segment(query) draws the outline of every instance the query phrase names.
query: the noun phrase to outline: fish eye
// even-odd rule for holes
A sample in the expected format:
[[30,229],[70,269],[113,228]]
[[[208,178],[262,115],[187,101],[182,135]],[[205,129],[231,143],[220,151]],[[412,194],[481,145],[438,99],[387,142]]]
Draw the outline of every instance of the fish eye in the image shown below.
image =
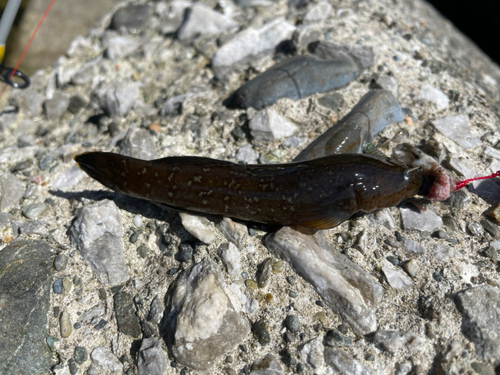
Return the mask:
[[410,182],[410,177],[407,170],[406,172],[405,170],[404,175],[404,179],[406,182]]

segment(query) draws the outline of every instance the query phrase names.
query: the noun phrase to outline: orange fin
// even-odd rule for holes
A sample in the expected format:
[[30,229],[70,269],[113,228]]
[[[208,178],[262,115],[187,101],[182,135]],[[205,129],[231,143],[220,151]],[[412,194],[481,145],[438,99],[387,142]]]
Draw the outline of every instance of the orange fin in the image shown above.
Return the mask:
[[349,215],[338,215],[340,216],[335,216],[321,217],[303,221],[298,224],[303,227],[314,229],[329,229],[337,226],[346,220],[351,216]]

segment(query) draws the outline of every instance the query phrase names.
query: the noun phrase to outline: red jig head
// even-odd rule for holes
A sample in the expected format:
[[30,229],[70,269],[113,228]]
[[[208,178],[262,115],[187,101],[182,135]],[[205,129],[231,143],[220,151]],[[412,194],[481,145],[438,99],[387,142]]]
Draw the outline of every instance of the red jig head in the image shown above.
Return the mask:
[[456,184],[454,191],[455,190],[461,189],[469,183],[473,181],[487,179],[498,177],[500,177],[500,170],[490,175],[486,176],[477,177],[468,179],[461,181],[457,181]]

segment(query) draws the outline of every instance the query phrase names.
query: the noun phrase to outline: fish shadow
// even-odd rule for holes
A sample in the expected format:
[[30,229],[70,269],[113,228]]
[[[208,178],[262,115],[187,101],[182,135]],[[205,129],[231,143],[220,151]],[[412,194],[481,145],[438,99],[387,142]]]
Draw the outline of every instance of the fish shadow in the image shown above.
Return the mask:
[[72,200],[82,202],[85,200],[100,201],[106,199],[113,201],[117,207],[130,213],[140,215],[147,218],[165,221],[172,221],[176,216],[177,211],[173,208],[156,203],[137,198],[127,196],[113,192],[101,190],[86,190],[78,192],[67,192],[59,190],[50,190],[48,194],[71,201]]

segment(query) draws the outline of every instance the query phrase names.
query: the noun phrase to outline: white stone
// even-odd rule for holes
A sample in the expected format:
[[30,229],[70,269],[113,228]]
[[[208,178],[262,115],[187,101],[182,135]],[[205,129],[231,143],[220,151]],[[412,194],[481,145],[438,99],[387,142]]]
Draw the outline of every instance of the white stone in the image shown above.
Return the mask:
[[426,210],[417,211],[414,209],[402,207],[401,206],[400,210],[404,228],[408,230],[416,230],[424,232],[433,232],[441,227],[442,223],[442,219],[436,214],[434,210],[430,208]]
[[316,369],[324,365],[324,356],[323,354],[324,348],[321,337],[318,337],[311,339],[304,343],[300,345],[298,349],[301,360],[310,364],[314,368]]
[[115,355],[111,351],[108,347],[99,346],[95,348],[91,353],[91,358],[93,363],[104,370],[110,371],[114,373],[123,371],[123,365]]
[[399,270],[393,268],[393,267],[387,265],[382,267],[382,270],[390,286],[394,288],[401,289],[406,289],[412,286],[413,284],[410,278],[406,274]]
[[432,121],[432,125],[441,133],[446,137],[452,140],[461,146],[467,149],[475,147],[483,143],[477,138],[470,133],[469,119],[467,115],[463,114],[460,114],[455,116],[450,116],[438,119]]
[[426,101],[431,102],[436,105],[437,110],[442,110],[448,107],[449,103],[449,99],[442,91],[435,87],[429,84],[424,84],[421,86],[420,93],[417,99]]
[[320,22],[326,19],[330,14],[332,10],[332,6],[329,2],[323,1],[313,6],[312,6],[306,14],[303,20],[304,23],[315,23]]
[[237,29],[238,25],[235,21],[220,13],[214,11],[209,7],[201,3],[195,3],[187,13],[187,17],[178,31],[177,36],[180,41],[189,41],[200,35],[203,37],[213,35],[232,30]]
[[240,278],[241,270],[241,256],[239,251],[237,247],[231,242],[227,242],[220,245],[218,249],[218,254],[225,266],[228,272],[233,279]]
[[284,18],[280,17],[269,22],[257,29],[250,27],[244,30],[239,33],[220,48],[214,55],[212,59],[212,65],[215,69],[233,66],[238,63],[245,63],[254,57],[260,56],[264,53],[273,53],[276,46],[283,41],[291,38],[296,27],[284,20]]
[[182,223],[185,229],[191,234],[199,240],[204,243],[209,244],[215,239],[215,230],[213,223],[205,217],[182,212],[179,213]]
[[293,134],[297,131],[298,127],[277,113],[267,108],[266,110],[260,111],[253,117],[249,124],[251,134],[255,141],[259,142],[266,141],[271,141],[291,136]]

